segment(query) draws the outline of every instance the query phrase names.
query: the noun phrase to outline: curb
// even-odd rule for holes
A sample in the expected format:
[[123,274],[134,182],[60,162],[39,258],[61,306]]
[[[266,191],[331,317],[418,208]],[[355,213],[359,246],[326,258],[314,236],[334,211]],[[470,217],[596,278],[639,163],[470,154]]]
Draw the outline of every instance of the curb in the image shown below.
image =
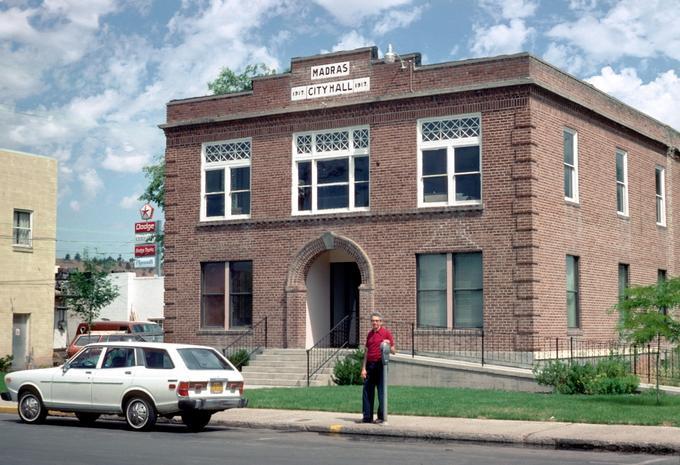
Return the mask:
[[543,448],[561,450],[590,450],[631,453],[641,453],[655,455],[670,455],[680,453],[680,446],[673,444],[658,444],[611,441],[586,440],[563,438],[533,438],[529,435],[522,437],[479,433],[477,434],[454,432],[447,433],[371,426],[350,426],[337,424],[325,425],[308,425],[291,423],[283,424],[269,424],[238,420],[225,420],[213,419],[210,424],[214,426],[218,425],[228,427],[258,429],[266,429],[293,432],[309,432],[323,434],[357,435],[380,438],[390,438],[429,441],[449,441],[485,444],[507,445],[518,447]]

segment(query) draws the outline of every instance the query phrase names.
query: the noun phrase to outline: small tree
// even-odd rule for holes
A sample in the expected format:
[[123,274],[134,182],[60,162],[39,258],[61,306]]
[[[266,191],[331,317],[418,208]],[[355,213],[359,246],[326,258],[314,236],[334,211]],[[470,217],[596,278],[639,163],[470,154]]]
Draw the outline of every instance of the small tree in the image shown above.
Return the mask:
[[234,73],[230,68],[222,68],[219,75],[215,80],[208,82],[208,89],[215,95],[219,95],[252,89],[252,77],[262,76],[275,74],[275,70],[262,63],[252,64],[247,65],[242,73],[238,74]]
[[680,276],[665,281],[661,281],[654,285],[642,286],[633,286],[626,289],[623,297],[615,307],[620,313],[619,331],[625,339],[638,345],[650,344],[655,338],[657,340],[656,369],[656,384],[657,404],[659,400],[659,383],[660,341],[662,337],[672,342],[680,342],[680,323],[674,314],[674,310],[680,308]]
[[64,257],[64,260],[70,261],[71,259],[71,257],[69,253],[66,253]]
[[78,252],[77,251],[74,257],[74,260],[79,262],[80,260],[81,262],[81,254]]
[[85,260],[83,272],[76,270],[70,273],[66,287],[66,301],[71,311],[78,315],[81,319],[87,323],[89,332],[92,321],[99,317],[101,310],[115,299],[119,294],[118,287],[114,285],[108,278],[109,274],[108,271],[99,267],[93,261]]

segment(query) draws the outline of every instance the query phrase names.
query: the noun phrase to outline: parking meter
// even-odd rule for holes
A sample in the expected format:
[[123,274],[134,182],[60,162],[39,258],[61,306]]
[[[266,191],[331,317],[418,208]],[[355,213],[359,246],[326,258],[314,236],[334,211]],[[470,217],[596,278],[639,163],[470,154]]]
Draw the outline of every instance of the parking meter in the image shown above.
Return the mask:
[[383,341],[380,346],[381,350],[381,357],[383,368],[383,388],[384,394],[383,398],[384,404],[384,416],[383,420],[387,423],[388,411],[388,366],[390,357],[391,347],[389,341]]

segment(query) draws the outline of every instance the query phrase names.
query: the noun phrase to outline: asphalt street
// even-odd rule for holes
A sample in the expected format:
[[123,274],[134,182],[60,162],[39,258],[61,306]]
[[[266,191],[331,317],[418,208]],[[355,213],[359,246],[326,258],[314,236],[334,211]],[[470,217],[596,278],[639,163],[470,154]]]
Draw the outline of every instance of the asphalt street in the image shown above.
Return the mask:
[[623,465],[680,464],[680,458],[676,456],[657,456],[585,451],[569,451],[482,445],[444,441],[436,442],[381,439],[316,433],[232,428],[211,425],[202,433],[190,433],[180,424],[159,424],[153,432],[139,433],[128,431],[122,421],[99,421],[92,427],[81,426],[75,418],[49,417],[44,425],[26,425],[18,422],[16,415],[0,414],[0,463],[10,465],[152,465],[156,464],[173,465],[249,465],[264,464],[297,465],[396,464],[461,465],[466,464],[513,465],[564,464]]

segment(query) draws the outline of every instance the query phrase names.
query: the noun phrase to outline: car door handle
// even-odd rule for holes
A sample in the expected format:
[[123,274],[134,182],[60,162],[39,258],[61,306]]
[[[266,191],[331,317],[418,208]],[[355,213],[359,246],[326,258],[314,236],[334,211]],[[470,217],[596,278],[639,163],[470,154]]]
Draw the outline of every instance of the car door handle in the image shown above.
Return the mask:
[[92,372],[90,371],[85,371],[85,374],[92,374]]
[[127,375],[129,375],[133,372],[129,371],[125,371],[126,376]]

